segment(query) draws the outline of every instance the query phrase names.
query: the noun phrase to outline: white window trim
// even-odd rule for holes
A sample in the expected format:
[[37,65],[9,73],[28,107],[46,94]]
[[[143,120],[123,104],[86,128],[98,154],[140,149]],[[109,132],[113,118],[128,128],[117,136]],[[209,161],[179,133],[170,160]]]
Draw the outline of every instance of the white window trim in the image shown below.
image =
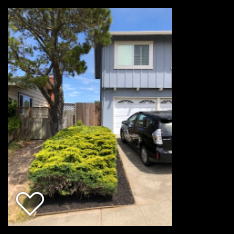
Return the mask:
[[[114,44],[114,69],[153,69],[153,41],[115,41]],[[117,50],[117,46],[120,45],[149,45],[149,65],[117,65],[118,57]]]

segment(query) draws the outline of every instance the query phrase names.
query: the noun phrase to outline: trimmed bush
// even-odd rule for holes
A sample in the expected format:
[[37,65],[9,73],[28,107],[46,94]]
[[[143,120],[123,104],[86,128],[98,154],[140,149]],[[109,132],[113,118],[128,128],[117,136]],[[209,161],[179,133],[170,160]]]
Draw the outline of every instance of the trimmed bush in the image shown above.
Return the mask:
[[83,125],[81,120],[79,120],[73,125],[76,126],[82,126]]
[[17,102],[16,101],[12,101],[12,99],[10,98],[8,98],[8,132],[9,134],[13,134],[14,131],[19,128],[21,124],[21,120],[16,116],[16,112]]
[[74,193],[86,196],[96,195],[109,196],[115,194],[117,185],[116,157],[117,151],[117,142],[114,134],[112,134],[110,129],[100,126],[89,126],[82,125],[78,126],[73,126],[62,130],[53,137],[43,143],[42,149],[39,153],[35,154],[36,158],[32,163],[28,173],[28,177],[33,183],[33,188],[45,195],[53,196],[56,192],[62,195],[71,195]]

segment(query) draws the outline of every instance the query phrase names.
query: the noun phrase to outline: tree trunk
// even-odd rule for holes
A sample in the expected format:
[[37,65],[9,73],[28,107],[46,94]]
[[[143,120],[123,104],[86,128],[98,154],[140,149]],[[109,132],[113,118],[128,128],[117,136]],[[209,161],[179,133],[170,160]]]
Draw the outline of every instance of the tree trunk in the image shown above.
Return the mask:
[[63,113],[64,99],[63,90],[61,86],[58,93],[55,93],[55,101],[57,98],[58,102],[57,100],[58,105],[51,105],[49,109],[50,113],[50,121],[51,135],[53,136],[59,131],[62,129],[62,123]]

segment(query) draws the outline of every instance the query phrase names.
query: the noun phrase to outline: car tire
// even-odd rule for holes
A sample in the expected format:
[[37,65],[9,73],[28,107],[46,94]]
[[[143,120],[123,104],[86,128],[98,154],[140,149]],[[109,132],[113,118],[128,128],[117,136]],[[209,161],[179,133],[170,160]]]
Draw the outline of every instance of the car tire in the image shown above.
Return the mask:
[[145,166],[150,166],[152,164],[149,159],[148,153],[146,147],[143,145],[141,148],[141,157],[142,161]]
[[124,131],[121,131],[121,140],[123,143],[127,143],[126,142],[124,134]]

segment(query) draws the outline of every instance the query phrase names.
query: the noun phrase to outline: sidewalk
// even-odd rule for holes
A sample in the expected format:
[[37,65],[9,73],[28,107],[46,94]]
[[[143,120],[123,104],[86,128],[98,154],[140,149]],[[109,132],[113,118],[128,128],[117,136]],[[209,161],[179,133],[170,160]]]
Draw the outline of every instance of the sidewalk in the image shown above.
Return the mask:
[[29,221],[14,224],[10,223],[7,225],[12,226],[172,226],[172,164],[157,164],[150,167],[145,167],[142,163],[139,156],[130,146],[123,144],[117,135],[118,146],[118,150],[124,166],[125,171],[129,181],[136,203],[137,204],[115,208],[99,209],[50,215],[35,218]]

